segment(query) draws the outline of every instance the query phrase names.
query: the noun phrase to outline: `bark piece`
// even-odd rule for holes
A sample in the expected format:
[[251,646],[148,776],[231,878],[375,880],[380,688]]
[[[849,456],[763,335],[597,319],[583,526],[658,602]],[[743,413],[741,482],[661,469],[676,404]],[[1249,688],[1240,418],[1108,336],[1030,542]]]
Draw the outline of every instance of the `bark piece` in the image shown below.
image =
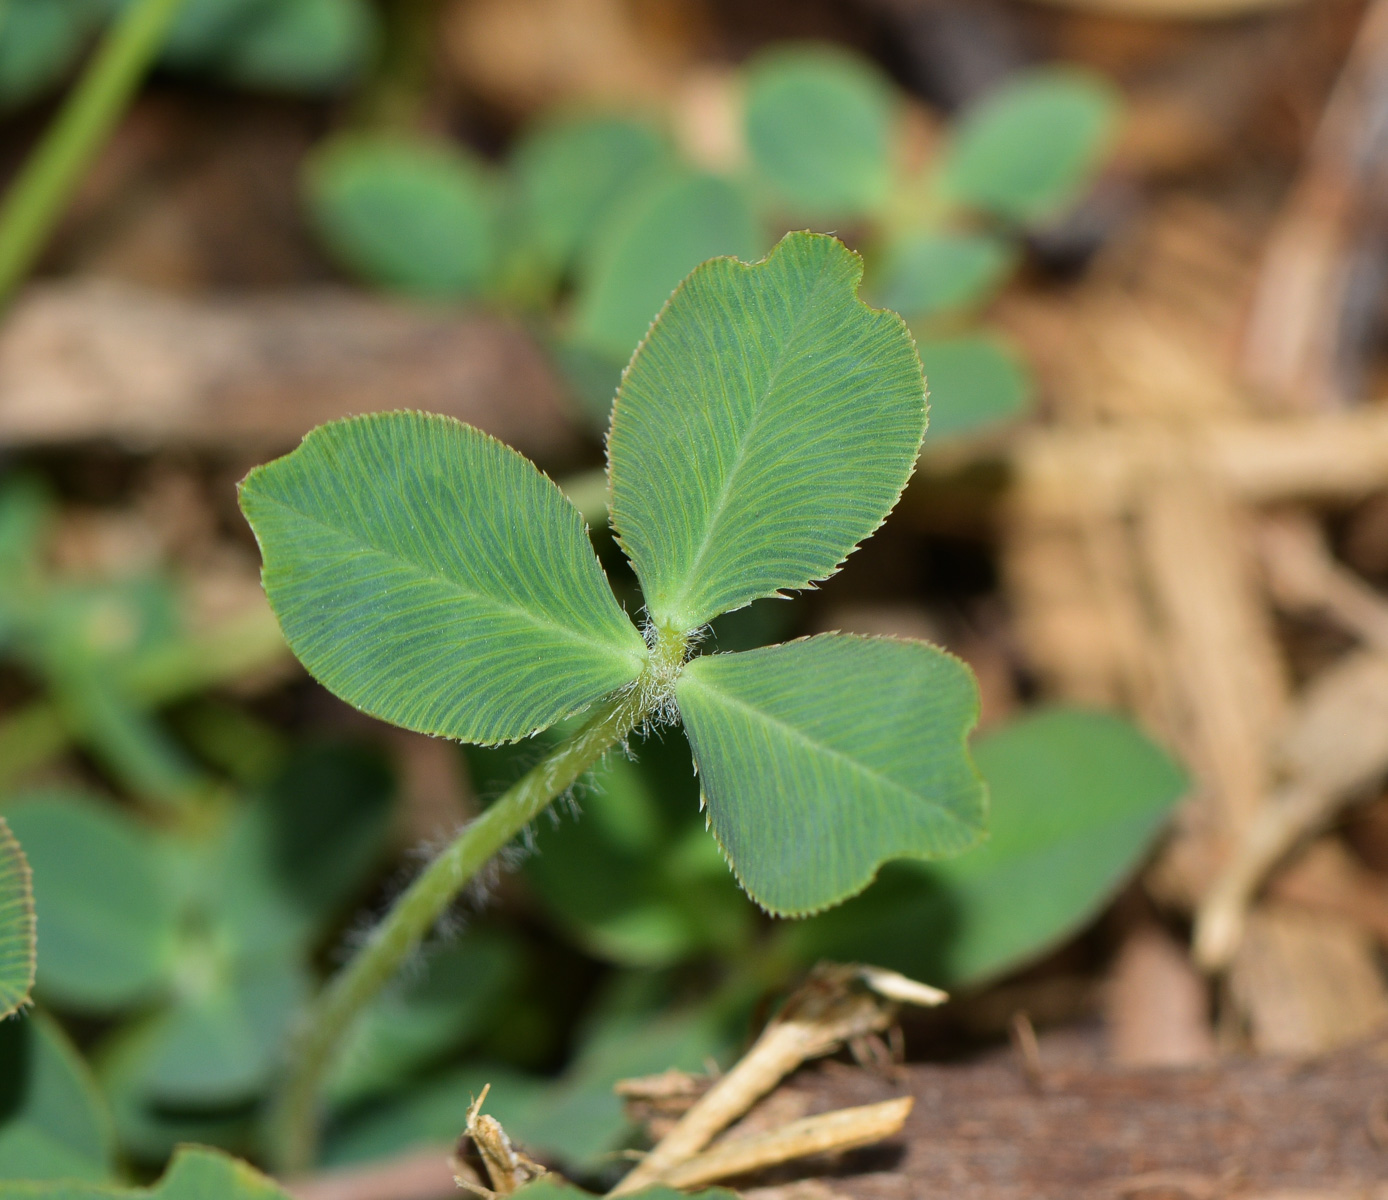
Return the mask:
[[494,318],[385,301],[341,289],[302,289],[194,300],[127,284],[99,280],[32,287],[10,313],[0,335],[0,448],[107,439],[139,446],[182,444],[222,451],[271,452],[290,448],[316,423],[350,414],[403,407],[444,412],[476,425],[533,456],[551,460],[574,448],[576,435],[563,410],[560,388],[535,346],[519,329]]
[[[1281,1192],[1323,1194],[1346,1200],[1371,1196],[1388,1176],[1388,1151],[1373,1138],[1388,1086],[1383,1043],[1360,1046],[1309,1064],[1270,1059],[1232,1060],[1202,1069],[1052,1068],[1043,1095],[1031,1091],[1010,1059],[963,1065],[909,1065],[889,1080],[836,1062],[805,1070],[784,1086],[807,1096],[811,1112],[867,1103],[903,1092],[916,1098],[914,1107],[894,1147],[861,1152],[827,1174],[816,1175],[814,1198],[831,1194],[839,1200],[1178,1200],[1204,1196],[1246,1200]],[[794,1191],[785,1196],[757,1188],[756,1200],[796,1200]],[[793,1177],[786,1170],[755,1182],[786,1184]]]

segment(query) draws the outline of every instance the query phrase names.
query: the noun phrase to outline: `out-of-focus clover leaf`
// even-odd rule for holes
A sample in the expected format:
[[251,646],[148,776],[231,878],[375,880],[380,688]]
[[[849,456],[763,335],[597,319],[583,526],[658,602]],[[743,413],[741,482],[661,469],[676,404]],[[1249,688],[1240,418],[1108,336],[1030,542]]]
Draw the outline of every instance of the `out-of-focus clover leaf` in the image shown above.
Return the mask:
[[918,347],[926,374],[930,403],[930,423],[926,436],[928,445],[949,438],[983,431],[1022,415],[1030,405],[1032,388],[1030,375],[1023,360],[1008,344],[993,334],[977,334],[920,340]]
[[163,1178],[150,1188],[131,1188],[88,1184],[72,1181],[45,1183],[30,1182],[7,1184],[4,1189],[6,1200],[291,1200],[287,1193],[247,1164],[214,1150],[190,1146],[179,1149]]
[[746,137],[755,170],[777,204],[794,217],[822,222],[862,217],[879,208],[887,197],[891,180],[891,143],[895,102],[892,86],[867,59],[827,46],[782,46],[761,55],[749,65],[746,82]]
[[649,1011],[603,1014],[587,1029],[582,1047],[563,1076],[548,1083],[504,1067],[476,1063],[449,1073],[431,1083],[415,1084],[390,1099],[350,1115],[330,1130],[324,1161],[331,1165],[370,1160],[423,1144],[449,1143],[456,1139],[469,1102],[490,1082],[486,1110],[500,1121],[512,1137],[529,1150],[556,1158],[569,1170],[590,1171],[603,1165],[628,1139],[632,1131],[612,1087],[619,1079],[674,1068],[699,1070],[729,1047],[722,1024],[706,1009],[657,1016]]
[[519,974],[518,945],[501,936],[470,932],[429,957],[419,973],[381,996],[364,1014],[343,1050],[339,1066],[329,1086],[330,1099],[339,1106],[347,1106],[363,1097],[384,1092],[481,1033],[501,1003],[513,989]]
[[878,964],[933,983],[953,987],[975,985],[1036,958],[1089,921],[1139,863],[1186,789],[1186,778],[1171,758],[1127,721],[1106,713],[1057,708],[1028,716],[977,739],[974,758],[992,793],[988,841],[955,859],[932,864],[894,863],[884,868],[878,882],[864,894],[836,909],[785,929],[785,945],[802,961],[837,958]]
[[38,923],[41,930],[36,988],[41,999],[83,1012],[108,1013],[156,998],[167,986],[177,956],[179,916],[175,897],[156,838],[150,830],[111,807],[76,792],[29,793],[6,807],[5,815],[31,862]]
[[716,255],[754,259],[767,248],[765,238],[746,195],[734,184],[712,175],[681,170],[667,173],[635,192],[611,215],[602,234],[580,266],[572,335],[581,345],[620,364],[627,360],[672,292],[695,266]]
[[580,114],[542,122],[524,134],[511,157],[520,225],[533,253],[555,277],[566,272],[618,203],[641,185],[646,176],[668,162],[672,151],[658,130],[646,122],[620,115]]
[[147,1067],[157,1050],[166,1025],[164,1012],[156,1012],[153,1017],[124,1024],[99,1046],[92,1062],[115,1127],[122,1153],[139,1163],[153,1166],[164,1163],[179,1145],[191,1143],[216,1146],[234,1153],[251,1154],[255,1139],[255,1104],[242,1101],[228,1106],[189,1108],[156,1104],[147,1093]]
[[39,95],[59,82],[73,64],[80,50],[95,28],[101,11],[93,0],[5,0],[0,6],[0,109],[21,104]]
[[1032,223],[1053,218],[1084,189],[1116,130],[1120,104],[1115,89],[1100,77],[1076,69],[1048,67],[1017,75],[977,104],[954,125],[935,176],[937,190],[948,201],[1014,221]]
[[186,73],[208,75],[245,86],[275,91],[312,93],[336,89],[358,77],[370,58],[376,39],[376,18],[366,0],[186,0],[164,45],[163,64]]
[[987,233],[919,231],[906,234],[891,241],[883,251],[872,289],[873,301],[910,319],[924,318],[977,304],[1001,284],[1016,262],[1016,251],[1007,241]]
[[328,249],[343,265],[377,285],[424,297],[455,300],[475,295],[484,288],[498,256],[499,194],[495,180],[479,160],[450,143],[382,134],[341,135],[317,149],[307,163],[304,186],[310,217]]
[[210,1108],[233,1105],[254,1097],[265,1085],[279,1059],[284,1037],[295,1012],[310,991],[306,968],[292,959],[237,960],[231,950],[219,962],[214,948],[188,946],[181,956],[174,1001],[153,1020],[138,1089],[149,1105],[167,1108]]
[[387,834],[394,803],[394,778],[384,757],[370,748],[339,742],[302,746],[278,776],[237,812],[223,842],[217,865],[208,873],[208,903],[225,923],[229,937],[251,957],[302,952],[327,921],[340,915],[387,849]]
[[[594,773],[579,802],[583,817],[536,828],[534,854],[526,860],[525,873],[555,922],[592,955],[621,965],[650,968],[670,965],[696,953],[734,947],[748,933],[751,914],[715,844],[708,838],[696,813],[697,791],[692,770],[686,758],[683,777],[665,788],[659,804],[646,780],[646,765],[615,758]],[[673,810],[677,800],[685,805],[681,813]],[[694,837],[681,837],[682,827]]]
[[[53,1021],[41,1014],[32,1012],[0,1022],[0,1180],[37,1180],[56,1179],[101,1180],[111,1177],[115,1149],[110,1122],[84,1061]],[[0,1189],[9,1196],[11,1183]]]

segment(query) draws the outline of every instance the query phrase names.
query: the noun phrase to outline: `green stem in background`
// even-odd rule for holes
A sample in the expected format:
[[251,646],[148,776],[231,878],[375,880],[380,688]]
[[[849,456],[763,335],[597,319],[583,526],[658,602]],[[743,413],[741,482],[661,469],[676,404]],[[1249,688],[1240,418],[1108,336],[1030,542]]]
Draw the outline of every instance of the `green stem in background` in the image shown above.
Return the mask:
[[299,1037],[291,1047],[285,1082],[271,1106],[267,1125],[273,1166],[283,1175],[299,1174],[313,1165],[317,1147],[320,1094],[336,1053],[360,1012],[388,983],[467,884],[505,846],[600,759],[666,703],[685,654],[687,638],[664,630],[640,679],[608,702],[577,732],[519,780],[435,858],[394,905],[353,959],[333,978],[304,1016]]
[[[114,684],[138,707],[156,707],[285,661],[288,651],[276,620],[268,608],[257,608],[205,633],[173,640],[141,655],[120,672]],[[0,789],[61,753],[77,733],[61,705],[47,699],[35,701],[0,722]]]
[[182,0],[131,0],[105,37],[83,75],[16,178],[0,206],[0,304],[6,303],[39,256],[83,172],[120,118],[159,49]]

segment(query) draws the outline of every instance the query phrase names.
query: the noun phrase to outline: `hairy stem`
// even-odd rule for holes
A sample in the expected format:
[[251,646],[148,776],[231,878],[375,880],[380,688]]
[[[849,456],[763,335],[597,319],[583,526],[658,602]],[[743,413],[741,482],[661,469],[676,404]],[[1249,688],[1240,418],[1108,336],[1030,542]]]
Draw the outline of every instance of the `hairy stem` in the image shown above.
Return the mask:
[[319,1095],[337,1051],[359,1012],[380,992],[462,890],[500,849],[601,759],[602,755],[662,708],[684,655],[685,640],[677,636],[661,636],[640,680],[605,704],[584,726],[523,777],[437,856],[401,897],[351,961],[333,978],[306,1015],[300,1036],[292,1047],[286,1081],[271,1107],[268,1126],[274,1165],[283,1174],[298,1174],[312,1165],[317,1143]]
[[14,181],[0,208],[0,303],[6,302],[39,255],[82,173],[125,110],[183,0],[133,0],[124,9],[40,143]]

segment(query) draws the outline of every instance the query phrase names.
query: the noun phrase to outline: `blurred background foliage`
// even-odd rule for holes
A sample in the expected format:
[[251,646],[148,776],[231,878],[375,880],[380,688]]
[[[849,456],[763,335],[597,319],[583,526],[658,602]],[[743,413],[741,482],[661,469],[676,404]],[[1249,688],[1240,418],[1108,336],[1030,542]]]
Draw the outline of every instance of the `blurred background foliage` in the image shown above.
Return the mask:
[[[421,839],[451,832],[437,814],[475,812],[539,757],[550,734],[508,748],[428,751],[450,794],[425,827],[410,813],[396,745],[288,671],[274,620],[259,606],[213,619],[197,615],[197,582],[168,555],[117,554],[74,568],[63,550],[62,507],[44,465],[8,476],[0,496],[0,645],[5,703],[0,723],[0,810],[32,867],[39,934],[35,1009],[0,1026],[0,1179],[150,1177],[188,1140],[258,1157],[258,1115],[300,1004],[408,878]],[[759,258],[787,228],[835,231],[865,256],[864,297],[908,319],[930,378],[932,417],[926,455],[1025,414],[1034,390],[1025,358],[987,319],[987,303],[1026,265],[1028,240],[1061,222],[1101,172],[1122,115],[1116,91],[1093,72],[1054,64],[1011,73],[922,136],[919,105],[869,56],[823,41],[775,40],[719,75],[710,128],[694,137],[654,103],[568,98],[542,105],[490,145],[453,136],[431,114],[434,5],[357,0],[186,0],[158,62],[158,85],[313,106],[320,139],[298,168],[302,220],[325,255],[356,283],[436,308],[482,306],[521,324],[545,347],[589,433],[591,466],[621,368],[671,290],[695,264],[715,254]],[[988,844],[945,864],[899,863],[843,907],[797,923],[769,920],[739,891],[705,826],[684,740],[651,735],[605,765],[532,834],[362,1023],[333,1078],[325,1164],[359,1162],[456,1137],[469,1097],[491,1082],[491,1111],[523,1142],[589,1182],[611,1178],[631,1134],[611,1085],[621,1077],[731,1060],[760,1007],[820,957],[875,962],[967,995],[1040,960],[1093,921],[1145,857],[1186,785],[1178,765],[1120,716],[1050,706],[991,723],[975,745],[993,804]],[[0,0],[0,105],[27,120],[69,81],[121,0]],[[818,630],[832,613],[812,596],[758,604],[714,622],[709,647],[732,650]],[[612,542],[591,474],[563,477],[590,520],[596,547],[629,609],[640,600]],[[970,588],[968,565],[941,573],[955,590]],[[877,557],[899,555],[919,550],[904,534]]]

